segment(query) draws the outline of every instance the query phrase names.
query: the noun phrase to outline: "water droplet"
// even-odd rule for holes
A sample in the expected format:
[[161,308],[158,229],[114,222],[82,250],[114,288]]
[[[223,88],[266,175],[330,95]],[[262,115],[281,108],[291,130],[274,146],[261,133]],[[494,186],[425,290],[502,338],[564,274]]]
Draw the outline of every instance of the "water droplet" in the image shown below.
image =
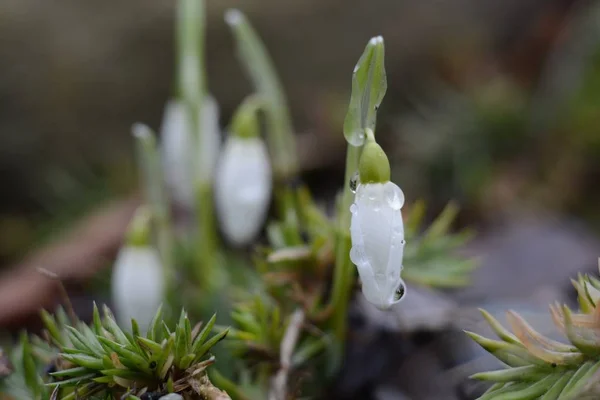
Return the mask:
[[391,182],[386,182],[384,189],[384,196],[389,206],[394,210],[400,210],[404,204],[405,200],[404,195],[402,191],[398,186]]
[[362,259],[356,247],[351,247],[350,252],[350,257],[351,261],[355,264],[359,264],[359,263]]
[[396,290],[394,296],[394,301],[398,301],[404,297],[405,293],[405,287],[403,283],[400,283],[400,284]]
[[350,207],[350,211],[353,215],[354,214],[357,212],[357,208],[356,204],[352,204]]
[[401,242],[401,246],[402,244],[404,246],[406,243],[407,242],[403,239]]
[[349,182],[349,187],[352,193],[356,193],[357,188],[359,183],[359,174],[357,170],[354,175],[352,177]]

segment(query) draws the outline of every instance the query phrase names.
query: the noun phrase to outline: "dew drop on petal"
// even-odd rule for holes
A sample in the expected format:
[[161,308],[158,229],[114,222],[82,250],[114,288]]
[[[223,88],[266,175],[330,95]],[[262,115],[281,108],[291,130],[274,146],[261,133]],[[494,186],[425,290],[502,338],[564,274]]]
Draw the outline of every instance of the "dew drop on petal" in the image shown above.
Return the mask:
[[356,193],[357,188],[359,183],[359,174],[357,170],[354,175],[352,177],[349,182],[349,187],[352,193]]
[[351,247],[350,252],[350,257],[351,261],[355,264],[356,264],[360,263],[357,261],[361,260],[361,256],[360,258],[359,253],[356,248],[357,247]]
[[405,200],[404,195],[402,191],[398,186],[391,182],[386,182],[384,189],[384,196],[389,206],[394,210],[400,210],[404,204]]
[[362,266],[368,262],[363,250],[358,246],[353,246],[350,250],[350,258],[353,263],[358,266]]
[[402,299],[404,297],[405,293],[405,287],[403,283],[400,283],[400,284],[396,290],[394,296],[394,301],[398,301]]
[[356,204],[352,204],[350,207],[350,211],[352,214],[356,214],[357,210],[357,208]]

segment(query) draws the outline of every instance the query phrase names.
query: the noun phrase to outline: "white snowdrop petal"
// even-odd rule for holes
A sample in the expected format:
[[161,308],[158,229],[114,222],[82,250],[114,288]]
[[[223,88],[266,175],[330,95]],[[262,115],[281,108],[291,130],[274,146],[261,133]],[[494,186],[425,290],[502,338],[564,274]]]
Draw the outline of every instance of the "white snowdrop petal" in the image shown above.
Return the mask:
[[266,146],[263,140],[259,138],[242,138],[230,135],[225,144],[216,175],[215,185],[216,207],[222,230],[228,240],[235,245],[243,245],[249,243],[259,233],[267,213],[271,195],[272,183],[271,169]]
[[162,147],[162,155],[167,184],[175,201],[180,204],[189,208],[193,207],[194,185],[195,181],[206,182],[211,182],[213,177],[217,162],[221,138],[219,127],[219,108],[215,99],[210,95],[205,97],[200,118],[202,129],[200,137],[202,141],[198,143],[199,150],[194,152],[194,136],[187,121],[185,107],[182,102],[175,100],[168,101],[165,108],[161,129]]
[[193,172],[191,155],[189,150],[192,143],[191,131],[187,128],[187,124],[185,116],[185,112],[183,104],[175,100],[171,100],[166,103],[160,134],[162,143],[161,148],[163,164],[166,182],[174,200],[178,203],[187,207],[191,207],[193,203]]
[[146,247],[125,246],[120,251],[115,262],[112,278],[112,296],[117,318],[119,325],[125,328],[130,326],[131,317],[136,319],[142,331],[146,330],[150,323],[163,299],[165,287],[163,270],[158,252],[154,248]]
[[182,400],[184,399],[180,394],[174,393],[170,393],[159,398],[159,400]]
[[402,268],[402,261],[404,246],[404,231],[401,210],[404,200],[404,195],[398,186],[390,182],[358,185],[354,203],[351,208],[352,215],[351,224],[351,231],[352,247],[350,255],[352,261],[356,264],[362,283],[362,292],[368,300],[380,309],[386,309],[398,301],[395,297],[396,290],[403,284],[400,275]]
[[219,150],[221,142],[221,136],[219,126],[219,119],[220,111],[217,103],[213,96],[207,95],[204,100],[203,106],[202,123],[202,140],[201,147],[198,153],[199,154],[197,170],[197,179],[203,182],[212,182],[219,154]]

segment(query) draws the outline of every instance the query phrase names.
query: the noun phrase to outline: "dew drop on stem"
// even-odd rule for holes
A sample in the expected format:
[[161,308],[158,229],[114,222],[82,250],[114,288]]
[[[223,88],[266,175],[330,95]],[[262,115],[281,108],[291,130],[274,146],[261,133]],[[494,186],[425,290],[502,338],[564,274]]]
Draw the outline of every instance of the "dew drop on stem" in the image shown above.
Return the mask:
[[359,181],[359,174],[357,170],[352,177],[349,182],[349,187],[352,193],[356,193],[357,188]]

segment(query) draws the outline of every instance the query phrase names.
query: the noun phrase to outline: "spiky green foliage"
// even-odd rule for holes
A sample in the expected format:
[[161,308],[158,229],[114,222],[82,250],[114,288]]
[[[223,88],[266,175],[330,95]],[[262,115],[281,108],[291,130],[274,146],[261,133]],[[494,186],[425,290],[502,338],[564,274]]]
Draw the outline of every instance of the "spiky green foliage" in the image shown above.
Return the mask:
[[425,211],[425,206],[423,202],[417,202],[410,207],[405,221],[405,232],[406,244],[404,254],[404,265],[403,276],[406,281],[427,286],[443,288],[453,288],[467,286],[470,282],[471,274],[478,264],[474,259],[462,255],[456,252],[472,238],[473,234],[470,230],[465,229],[456,233],[451,232],[451,226],[457,216],[458,208],[454,203],[449,203],[428,227],[424,227],[423,219]]
[[483,315],[500,340],[492,340],[471,332],[466,333],[487,351],[505,364],[506,368],[500,370],[475,374],[472,378],[494,382],[494,385],[479,399],[484,400],[525,399],[562,400],[600,398],[600,306],[600,281],[593,277],[581,274],[573,284],[578,294],[580,312],[574,312],[565,305],[555,304],[550,306],[551,316],[558,330],[568,339],[568,343],[559,342],[546,337],[534,329],[517,313],[511,310],[507,314],[507,320],[512,329],[512,333],[506,329],[488,313],[482,310]]
[[[145,392],[178,393],[191,398],[201,398],[201,391],[214,390],[207,377],[206,369],[216,361],[210,354],[211,348],[228,335],[226,329],[211,337],[215,319],[214,315],[204,327],[200,324],[192,327],[185,311],[182,312],[178,322],[172,331],[163,321],[161,309],[157,312],[146,334],[141,334],[136,321],[132,320],[131,331],[125,331],[118,326],[110,310],[104,306],[102,318],[98,309],[94,304],[93,323],[88,325],[78,320],[69,320],[63,311],[59,311],[56,318],[43,310],[42,317],[45,327],[44,338],[22,336],[21,343],[14,360],[15,372],[7,382],[8,392],[16,399],[55,399],[66,400],[82,398],[118,399],[125,395],[129,399],[136,399]],[[46,374],[43,369],[52,371]],[[30,394],[23,398],[22,393]]]

